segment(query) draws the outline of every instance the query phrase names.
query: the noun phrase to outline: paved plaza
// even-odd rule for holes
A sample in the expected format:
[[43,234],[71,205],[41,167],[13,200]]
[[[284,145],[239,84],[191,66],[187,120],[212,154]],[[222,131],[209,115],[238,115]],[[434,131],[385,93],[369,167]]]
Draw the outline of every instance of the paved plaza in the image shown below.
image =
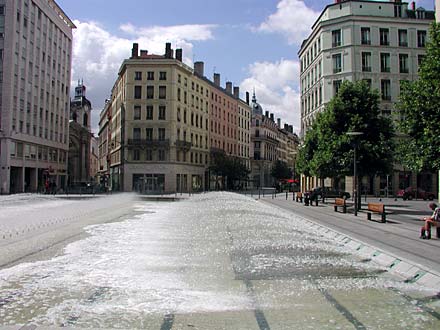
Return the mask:
[[182,197],[180,201],[143,198],[129,194],[87,198],[22,195],[16,200],[1,197],[0,234],[0,329],[112,329],[279,329],[438,329],[440,325],[440,302],[438,294],[438,254],[431,252],[440,248],[440,240],[421,241],[416,230],[422,222],[397,214],[398,210],[409,208],[415,218],[426,213],[422,204],[407,205],[401,201],[389,200],[396,212],[389,215],[390,222],[385,224],[367,221],[365,214],[353,215],[333,212],[332,203],[312,207],[291,201],[293,195],[267,196],[258,200],[253,196],[217,192]]

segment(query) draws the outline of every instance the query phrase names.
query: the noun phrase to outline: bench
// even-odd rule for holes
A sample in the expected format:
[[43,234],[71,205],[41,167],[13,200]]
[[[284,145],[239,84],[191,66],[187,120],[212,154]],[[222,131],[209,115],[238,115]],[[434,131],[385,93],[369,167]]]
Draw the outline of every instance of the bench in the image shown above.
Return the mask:
[[302,204],[303,200],[303,193],[301,192],[297,192],[296,195],[296,202],[301,202]]
[[385,205],[381,203],[368,203],[367,215],[367,219],[370,220],[372,220],[371,216],[372,214],[373,213],[381,215],[381,222],[384,223],[386,222],[386,216],[385,209]]
[[342,208],[342,213],[346,213],[347,212],[347,208],[346,201],[344,198],[335,198],[334,211],[337,212],[339,206],[340,207]]

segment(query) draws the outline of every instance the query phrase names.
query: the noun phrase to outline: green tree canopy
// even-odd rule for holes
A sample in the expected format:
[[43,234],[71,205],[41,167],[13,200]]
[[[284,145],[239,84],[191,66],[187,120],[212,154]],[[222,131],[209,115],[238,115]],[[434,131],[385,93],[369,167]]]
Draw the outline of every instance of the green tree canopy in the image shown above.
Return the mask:
[[[346,80],[341,86],[337,94],[328,104],[324,112],[318,114],[311,128],[306,134],[304,144],[300,150],[297,167],[305,174],[311,174],[323,178],[351,174],[353,167],[353,153],[354,145],[357,146],[358,171],[361,175],[373,175],[377,173],[390,171],[392,164],[393,137],[394,131],[390,118],[380,116],[379,105],[379,96],[377,91],[372,91],[366,82],[360,81],[353,83]],[[357,137],[349,136],[346,132],[360,131],[364,134]]]
[[228,156],[223,152],[211,152],[212,164],[210,170],[212,174],[220,176],[224,178],[226,182],[226,187],[229,189],[234,189],[234,183],[241,180],[247,180],[248,178],[249,171],[245,165],[236,157]]
[[271,174],[276,180],[287,179],[292,178],[293,174],[292,170],[289,168],[285,162],[279,160],[278,159],[272,168],[271,173]]
[[401,113],[401,119],[399,127],[408,137],[400,147],[400,159],[404,165],[413,170],[419,171],[423,169],[434,170],[440,170],[440,57],[440,24],[434,22],[431,27],[426,54],[419,69],[419,79],[413,82],[407,82],[403,84],[400,99],[397,106]]

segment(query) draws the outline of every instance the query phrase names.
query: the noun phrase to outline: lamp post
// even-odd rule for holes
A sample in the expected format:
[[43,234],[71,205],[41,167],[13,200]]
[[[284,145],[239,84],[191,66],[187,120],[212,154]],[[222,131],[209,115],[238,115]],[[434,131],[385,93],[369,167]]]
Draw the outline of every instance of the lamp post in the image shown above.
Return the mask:
[[[357,195],[358,191],[357,168],[357,159],[356,161],[357,144],[355,140],[354,147],[354,187],[353,191],[354,199],[354,215],[357,216],[358,206],[358,197]],[[364,134],[363,132],[353,131],[351,131],[346,133],[347,135],[352,136],[355,138]]]

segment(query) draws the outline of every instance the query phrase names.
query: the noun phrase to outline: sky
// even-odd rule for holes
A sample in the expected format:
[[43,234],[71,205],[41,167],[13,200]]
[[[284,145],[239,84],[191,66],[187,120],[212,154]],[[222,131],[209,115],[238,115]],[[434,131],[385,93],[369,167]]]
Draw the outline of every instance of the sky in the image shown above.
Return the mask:
[[[79,79],[83,80],[87,88],[87,97],[92,103],[92,126],[94,133],[98,131],[99,115],[117,77],[118,70],[123,60],[129,57],[133,42],[138,42],[140,48],[155,54],[164,54],[165,42],[171,42],[174,49],[183,48],[184,63],[193,66],[194,61],[203,61],[205,65],[205,75],[212,80],[213,72],[220,73],[222,87],[227,80],[240,87],[241,98],[245,99],[244,92],[255,92],[259,103],[283,122],[293,125],[295,131],[299,132],[300,116],[299,63],[297,53],[302,41],[310,34],[312,25],[326,5],[334,1],[303,0],[125,0],[122,7],[120,0],[58,0],[56,1],[78,28],[74,30],[72,74],[72,92]],[[433,0],[420,0],[416,4],[430,10],[434,7]]]

